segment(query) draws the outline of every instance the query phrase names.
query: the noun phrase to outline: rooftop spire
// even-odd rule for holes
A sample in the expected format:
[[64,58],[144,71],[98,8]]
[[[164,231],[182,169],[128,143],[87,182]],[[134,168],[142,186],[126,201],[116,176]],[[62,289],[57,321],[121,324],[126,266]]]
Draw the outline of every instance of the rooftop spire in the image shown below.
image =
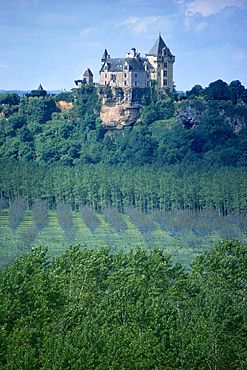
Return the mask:
[[162,54],[162,49],[167,48],[167,47],[160,34],[159,35],[159,36],[155,43],[148,54],[149,55],[157,56]]

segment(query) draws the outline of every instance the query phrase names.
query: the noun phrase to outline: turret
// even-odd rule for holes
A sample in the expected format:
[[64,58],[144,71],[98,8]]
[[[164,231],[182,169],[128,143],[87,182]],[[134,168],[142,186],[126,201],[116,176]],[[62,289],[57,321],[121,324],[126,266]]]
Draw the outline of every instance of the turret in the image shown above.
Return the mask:
[[101,64],[103,64],[107,62],[107,61],[110,57],[110,56],[105,48],[103,55],[101,59]]

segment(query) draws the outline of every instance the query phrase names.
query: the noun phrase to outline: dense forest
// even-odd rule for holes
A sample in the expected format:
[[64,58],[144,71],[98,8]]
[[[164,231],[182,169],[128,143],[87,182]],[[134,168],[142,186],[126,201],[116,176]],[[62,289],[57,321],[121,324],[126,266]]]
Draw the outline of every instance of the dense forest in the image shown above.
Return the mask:
[[247,248],[240,245],[239,241],[225,239],[218,243],[212,251],[199,256],[193,261],[190,271],[186,271],[180,263],[173,264],[170,256],[157,248],[149,252],[138,247],[128,253],[121,251],[111,254],[107,248],[92,250],[76,246],[69,249],[56,258],[51,258],[45,249],[36,248],[16,259],[12,265],[0,271],[0,329],[0,366],[2,370],[31,369],[138,369],[143,370],[147,369],[232,370],[247,369],[246,338],[247,334],[246,297]]

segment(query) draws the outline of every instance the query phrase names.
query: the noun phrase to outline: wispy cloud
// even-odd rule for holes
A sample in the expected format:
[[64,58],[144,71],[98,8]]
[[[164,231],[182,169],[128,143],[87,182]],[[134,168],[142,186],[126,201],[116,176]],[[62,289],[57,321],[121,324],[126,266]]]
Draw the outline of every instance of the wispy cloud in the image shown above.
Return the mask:
[[186,14],[189,15],[194,15],[197,13],[201,13],[201,15],[207,17],[218,13],[226,7],[229,6],[235,6],[241,8],[245,8],[246,6],[246,1],[244,0],[195,0],[188,3],[187,6]]
[[172,16],[149,16],[145,17],[131,17],[118,24],[117,26],[124,26],[128,28],[132,33],[134,33],[138,35],[143,33],[147,34],[151,33],[152,34],[154,30],[157,32],[157,30],[162,30],[163,33],[171,34],[174,32],[174,28],[176,23],[176,17]]

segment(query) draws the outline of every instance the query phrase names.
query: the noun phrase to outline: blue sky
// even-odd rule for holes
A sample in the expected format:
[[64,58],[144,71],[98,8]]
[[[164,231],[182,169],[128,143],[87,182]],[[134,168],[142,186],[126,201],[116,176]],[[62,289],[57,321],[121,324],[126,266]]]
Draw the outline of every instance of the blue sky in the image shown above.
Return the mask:
[[70,89],[75,87],[74,80],[81,78],[86,68],[90,67],[94,75],[94,81],[99,82],[100,59],[106,46],[111,57],[123,57],[134,46],[143,56],[150,50],[160,33],[176,59],[174,66],[174,80],[177,90],[189,91],[196,83],[206,87],[211,82],[220,78],[228,83],[238,79],[247,87],[247,0],[54,0],[0,0],[0,89],[7,90],[11,89],[26,90],[37,88],[40,83],[48,90]]

